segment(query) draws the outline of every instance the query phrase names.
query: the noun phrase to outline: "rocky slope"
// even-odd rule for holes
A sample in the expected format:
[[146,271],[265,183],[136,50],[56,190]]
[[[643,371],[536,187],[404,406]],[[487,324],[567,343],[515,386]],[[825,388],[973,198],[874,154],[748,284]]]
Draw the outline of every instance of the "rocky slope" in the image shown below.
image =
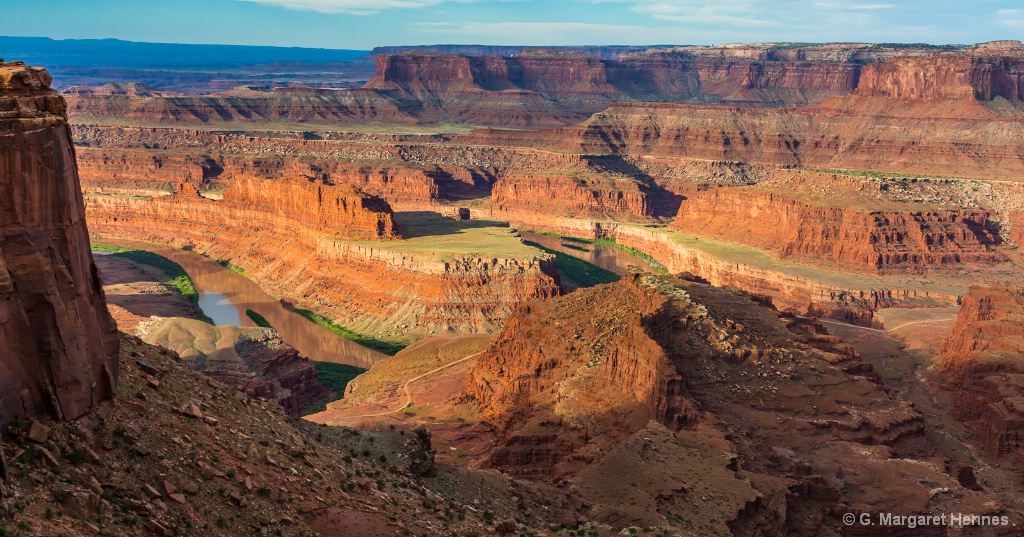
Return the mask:
[[[568,503],[566,491],[434,463],[429,431],[365,431],[336,427],[323,427],[288,418],[277,404],[253,397],[193,371],[173,352],[122,335],[117,405],[105,402],[71,423],[20,422],[0,442],[4,471],[0,479],[0,494],[5,508],[0,514],[0,531],[13,535],[192,535],[202,536],[255,534],[387,537],[398,533],[440,535],[487,532],[504,523],[502,532],[535,531],[556,522],[562,510],[548,508]],[[535,514],[526,525],[516,525],[513,497]],[[589,527],[600,535],[611,535],[610,528]]]
[[223,326],[213,326],[202,321],[179,318],[162,318],[142,324],[137,331],[145,342],[174,351],[194,369],[248,395],[276,402],[290,415],[297,417],[306,406],[329,395],[329,390],[320,383],[312,363],[283,341],[278,333],[272,329]]
[[1024,393],[1018,380],[1024,372],[1024,288],[1016,287],[1002,288],[972,287],[970,293],[963,297],[963,304],[951,336],[943,343],[940,359],[941,366],[948,388],[955,392],[954,413],[977,433],[979,443],[994,456],[1015,454],[1019,457],[1024,447]]
[[107,310],[97,271],[90,252],[84,208],[63,98],[49,87],[50,77],[44,69],[0,62],[0,269],[0,426],[28,412],[72,420],[92,410],[99,402],[113,397],[118,373],[116,357],[118,345],[114,323]]
[[[923,418],[913,407],[890,396],[870,366],[815,321],[784,315],[754,303],[750,296],[678,280],[636,274],[619,282],[520,307],[478,361],[469,378],[469,390],[498,439],[484,456],[484,464],[517,475],[564,482],[581,491],[591,520],[694,528],[700,535],[817,535],[843,529],[837,513],[926,512],[955,505],[1000,512],[983,494],[967,490],[928,457],[934,452],[922,435]],[[862,527],[858,535],[888,535]]]

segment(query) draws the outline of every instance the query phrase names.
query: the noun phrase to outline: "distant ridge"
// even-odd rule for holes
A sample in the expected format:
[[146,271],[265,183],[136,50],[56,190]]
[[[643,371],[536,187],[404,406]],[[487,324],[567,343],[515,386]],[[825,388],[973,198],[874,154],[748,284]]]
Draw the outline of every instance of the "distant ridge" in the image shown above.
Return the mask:
[[58,40],[42,37],[18,37],[0,36],[0,57],[9,60],[20,60],[33,65],[76,67],[98,66],[133,69],[144,68],[201,67],[206,66],[213,67],[251,65],[261,65],[282,62],[292,62],[318,65],[356,60],[367,55],[369,51],[284,47],[233,45],[207,45],[135,42],[115,39],[74,39]]

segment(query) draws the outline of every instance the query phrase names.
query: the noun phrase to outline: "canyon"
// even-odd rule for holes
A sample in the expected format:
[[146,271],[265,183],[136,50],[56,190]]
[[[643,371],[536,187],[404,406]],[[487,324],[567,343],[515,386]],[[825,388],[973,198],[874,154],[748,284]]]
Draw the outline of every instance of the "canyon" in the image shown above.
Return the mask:
[[[52,270],[64,309],[47,333],[77,337],[89,353],[54,355],[101,377],[76,394],[58,378],[26,404],[22,385],[0,386],[4,420],[60,402],[58,418],[86,415],[114,393],[117,336],[101,290],[115,272],[95,270],[88,243],[203,257],[260,287],[278,307],[300,313],[350,338],[393,345],[395,356],[377,356],[328,408],[270,434],[258,423],[263,447],[230,446],[196,424],[222,431],[277,407],[293,417],[327,394],[310,362],[274,329],[215,326],[194,319],[188,303],[151,319],[125,288],[110,302],[128,348],[161,367],[152,370],[120,353],[132,383],[119,417],[164,404],[193,439],[225,449],[217,455],[248,466],[261,484],[291,463],[310,489],[301,501],[366,514],[351,498],[378,496],[402,511],[386,530],[531,532],[534,527],[612,535],[637,527],[702,535],[891,535],[872,527],[845,528],[840,516],[956,512],[1005,517],[1016,527],[985,529],[985,535],[1014,535],[1021,519],[1021,294],[1024,230],[1024,44],[1008,40],[963,47],[840,44],[574,49],[403,47],[374,51],[375,73],[356,89],[246,87],[179,92],[131,83],[66,90],[67,112],[44,71],[11,63],[1,108],[13,134],[1,177],[56,177],[54,192],[15,194],[5,227],[61,250],[26,263],[20,238],[0,248],[9,276],[5,342],[34,326],[48,303],[21,296],[43,258],[65,263]],[[577,283],[599,248],[612,249],[643,267]],[[161,393],[161,378],[201,390],[190,400],[173,386]],[[181,526],[183,513],[163,508],[151,517]],[[271,503],[248,487],[237,487],[246,504]],[[313,527],[330,518],[306,513],[299,525]],[[411,486],[429,501],[398,499]],[[65,218],[45,198],[72,209]],[[61,327],[64,318],[85,322],[84,327]]]
[[374,55],[376,72],[363,86],[345,91],[295,87],[269,89],[251,86],[202,96],[160,95],[158,91],[76,91],[68,96],[70,114],[79,121],[179,125],[257,124],[266,121],[320,127],[381,121],[399,125],[456,123],[483,126],[534,128],[576,123],[608,107],[609,103],[626,101],[711,103],[748,107],[786,107],[814,105],[851,94],[932,100],[974,98],[1020,102],[1022,50],[1013,42],[997,48],[978,46],[965,50],[934,48],[899,50],[867,46],[841,46],[778,48],[770,46],[654,48],[605,59],[570,50],[525,50],[510,56],[477,56],[419,50]]

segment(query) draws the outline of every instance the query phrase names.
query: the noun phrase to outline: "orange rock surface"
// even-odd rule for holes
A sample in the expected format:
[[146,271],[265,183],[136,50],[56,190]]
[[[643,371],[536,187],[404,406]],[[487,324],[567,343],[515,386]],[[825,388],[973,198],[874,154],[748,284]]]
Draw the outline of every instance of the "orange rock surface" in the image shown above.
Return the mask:
[[979,443],[996,456],[1020,452],[1024,446],[1024,388],[1019,381],[1024,373],[1024,287],[989,288],[978,286],[963,297],[963,305],[951,335],[943,344],[939,362],[947,385],[954,393],[954,414],[965,422],[977,433]]
[[990,229],[987,212],[980,210],[875,211],[807,204],[761,187],[736,187],[698,191],[683,202],[671,227],[773,251],[781,256],[813,260],[827,259],[854,270],[876,270],[881,272],[917,270],[954,263],[990,264],[1006,260],[1005,255],[993,251],[999,239]]
[[113,397],[118,373],[118,342],[115,325],[107,309],[99,276],[91,255],[80,186],[63,99],[49,87],[51,78],[45,70],[16,63],[0,63],[0,266],[0,426],[31,411],[73,420],[90,411],[98,402]]
[[96,235],[104,238],[155,242],[183,247],[238,265],[272,294],[337,320],[347,327],[369,332],[390,331],[402,327],[424,331],[453,330],[471,333],[493,330],[516,304],[528,299],[549,297],[559,292],[553,258],[542,253],[528,258],[460,254],[446,259],[438,255],[407,253],[386,246],[398,240],[388,205],[379,199],[355,193],[350,186],[315,185],[304,180],[239,179],[220,202],[200,196],[191,184],[180,185],[175,195],[144,198],[90,194],[87,213]]
[[[784,315],[754,303],[750,296],[674,279],[635,274],[615,283],[520,307],[478,361],[469,378],[469,392],[480,405],[482,418],[493,427],[496,440],[481,463],[507,473],[570,484],[581,491],[591,519],[615,524],[656,525],[673,520],[673,513],[698,515],[700,506],[713,509],[719,524],[757,534],[819,535],[823,528],[840,526],[840,512],[925,512],[943,505],[971,505],[986,511],[984,495],[965,489],[927,458],[935,451],[923,436],[924,419],[911,405],[888,394],[870,365],[860,362],[857,352],[812,320]],[[954,494],[931,494],[918,480],[942,483]],[[683,462],[687,451],[704,453],[699,462]],[[709,481],[710,490],[731,492],[715,497],[700,493]],[[714,476],[717,467],[727,469],[727,475]]]

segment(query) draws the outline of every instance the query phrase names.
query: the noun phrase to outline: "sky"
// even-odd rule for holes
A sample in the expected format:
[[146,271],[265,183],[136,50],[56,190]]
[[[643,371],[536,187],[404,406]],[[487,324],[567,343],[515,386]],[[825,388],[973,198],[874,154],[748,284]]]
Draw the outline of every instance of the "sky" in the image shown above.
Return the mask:
[[550,45],[604,45],[709,44],[774,41],[807,42],[851,41],[858,42],[920,42],[936,44],[964,44],[1000,39],[1024,39],[1024,0],[1013,0],[0,0],[4,21],[0,35],[69,38],[113,38],[148,42],[292,46],[367,50],[375,46],[433,44]]

